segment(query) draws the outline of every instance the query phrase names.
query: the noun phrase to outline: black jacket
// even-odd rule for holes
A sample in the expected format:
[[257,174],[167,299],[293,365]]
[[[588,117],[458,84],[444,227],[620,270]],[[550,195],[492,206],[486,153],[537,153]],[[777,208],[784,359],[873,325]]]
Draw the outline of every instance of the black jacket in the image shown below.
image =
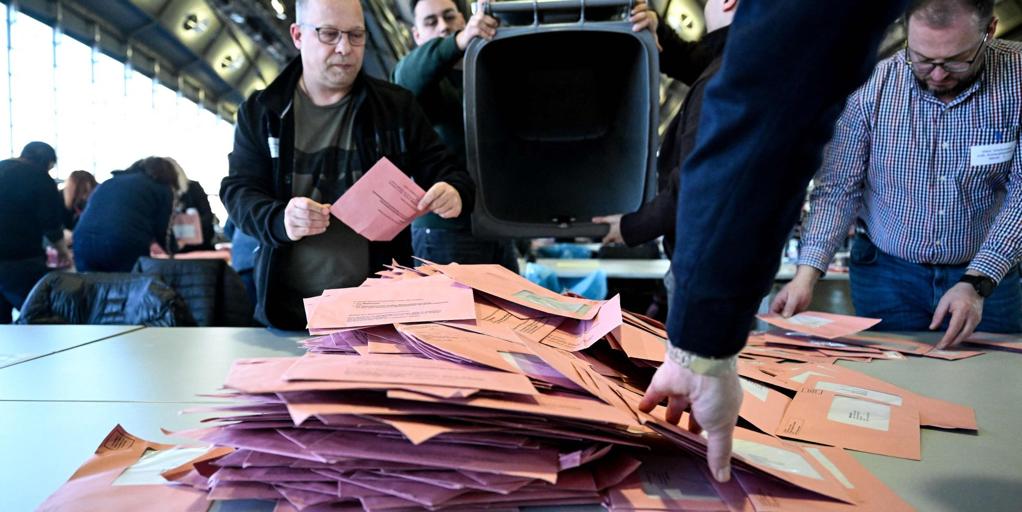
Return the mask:
[[25,301],[18,320],[18,324],[80,324],[103,325],[139,325],[159,327],[194,326],[195,322],[188,310],[188,306],[174,290],[155,277],[121,273],[80,273],[50,272],[37,283]]
[[[657,162],[658,178],[658,195],[635,212],[624,215],[621,220],[621,235],[627,245],[635,246],[663,236],[664,251],[669,255],[673,253],[680,170],[681,164],[694,147],[697,135],[703,95],[706,85],[719,69],[727,36],[728,28],[724,27],[706,35],[697,46],[680,40],[671,28],[669,36],[659,35],[664,50],[661,56],[661,71],[690,85],[681,109],[668,126],[665,139],[660,149]],[[685,80],[695,73],[699,73],[694,81]]]
[[236,326],[241,327],[253,325],[252,316],[253,311],[243,283],[237,274],[225,261],[218,259],[158,259],[143,257],[138,260],[132,271],[133,274],[143,274],[157,278],[174,290],[187,305],[197,326]]
[[[254,93],[239,109],[233,150],[229,156],[229,175],[222,181],[220,195],[231,217],[241,230],[256,237],[261,244],[256,256],[255,277],[257,292],[256,319],[273,326],[274,320],[266,317],[267,296],[272,297],[270,274],[275,266],[275,250],[292,243],[287,236],[284,225],[284,209],[291,198],[294,155],[294,116],[292,106],[293,95],[302,71],[300,58],[295,58],[265,90]],[[425,189],[440,181],[445,181],[459,191],[463,204],[463,211],[470,211],[474,205],[475,187],[466,171],[445,148],[410,92],[397,86],[372,78],[361,72],[351,93],[359,106],[355,118],[353,136],[361,162],[371,165],[384,155]],[[403,264],[412,265],[410,229],[406,229],[389,242],[370,242],[370,269],[377,269],[395,259]]]
[[26,160],[18,159],[11,159],[0,162],[0,261],[11,261],[45,257],[43,236],[54,242],[63,238],[62,223],[64,211],[63,201],[53,180],[45,170]]

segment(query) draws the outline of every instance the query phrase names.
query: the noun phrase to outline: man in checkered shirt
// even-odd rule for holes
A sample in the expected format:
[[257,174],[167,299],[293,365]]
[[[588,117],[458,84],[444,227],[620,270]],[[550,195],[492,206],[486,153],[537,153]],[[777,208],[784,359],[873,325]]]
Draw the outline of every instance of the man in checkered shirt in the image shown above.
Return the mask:
[[938,348],[955,345],[976,331],[1022,332],[1022,292],[1018,265],[1022,251],[1022,157],[1017,143],[1022,115],[1022,44],[994,39],[998,19],[992,15],[994,0],[913,0],[907,12],[907,43],[904,50],[880,63],[867,83],[850,96],[827,149],[810,198],[810,214],[802,235],[797,275],[777,296],[770,309],[787,316],[807,309],[815,285],[853,222],[860,226],[850,254],[852,299],[858,315],[883,319],[876,329],[894,331],[946,330]]

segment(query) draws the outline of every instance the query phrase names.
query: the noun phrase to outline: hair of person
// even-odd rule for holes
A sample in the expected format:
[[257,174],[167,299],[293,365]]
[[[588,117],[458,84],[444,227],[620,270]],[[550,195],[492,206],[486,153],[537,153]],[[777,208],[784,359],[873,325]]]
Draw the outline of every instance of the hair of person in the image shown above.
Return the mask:
[[167,158],[152,156],[134,162],[126,171],[140,171],[147,175],[158,183],[168,186],[176,193],[179,189],[179,175],[174,162]]
[[69,206],[76,208],[83,208],[93,190],[99,185],[93,174],[83,170],[76,170],[71,173],[66,181],[65,190],[69,190],[72,195]]
[[921,21],[934,28],[945,28],[951,26],[956,17],[963,12],[972,12],[979,27],[985,30],[994,16],[994,0],[911,0],[905,15],[905,21],[916,15],[921,16]]
[[177,195],[180,196],[187,192],[190,185],[189,182],[190,181],[183,169],[175,159],[169,157],[165,157],[173,166],[177,175]]
[[45,142],[37,141],[32,141],[25,146],[20,154],[20,158],[31,162],[46,168],[48,167],[50,163],[55,163],[57,159],[54,148]]

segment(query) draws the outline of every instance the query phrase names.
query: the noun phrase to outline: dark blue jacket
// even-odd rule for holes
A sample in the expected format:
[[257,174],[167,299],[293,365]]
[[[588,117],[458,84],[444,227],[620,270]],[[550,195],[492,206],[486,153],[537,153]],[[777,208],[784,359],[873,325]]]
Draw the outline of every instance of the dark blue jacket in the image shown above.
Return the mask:
[[672,270],[677,284],[668,324],[671,343],[703,356],[724,357],[741,350],[762,297],[770,290],[779,262],[782,246],[798,215],[807,185],[820,164],[822,148],[832,135],[834,124],[848,94],[865,79],[875,63],[879,44],[890,23],[905,9],[906,0],[832,0],[820,3],[791,0],[743,0],[732,24],[721,70],[707,85],[695,149],[682,168]]
[[148,255],[151,242],[155,241],[165,248],[169,222],[173,206],[173,194],[170,187],[160,184],[141,171],[115,171],[111,179],[105,181],[96,188],[79,220],[74,232],[75,241],[86,235],[111,241],[116,247],[135,248],[141,251],[141,255]]
[[62,240],[62,221],[64,213],[63,201],[53,180],[45,170],[28,161],[20,159],[10,159],[0,162],[0,261],[14,261],[45,256],[43,241],[44,236],[53,241]]

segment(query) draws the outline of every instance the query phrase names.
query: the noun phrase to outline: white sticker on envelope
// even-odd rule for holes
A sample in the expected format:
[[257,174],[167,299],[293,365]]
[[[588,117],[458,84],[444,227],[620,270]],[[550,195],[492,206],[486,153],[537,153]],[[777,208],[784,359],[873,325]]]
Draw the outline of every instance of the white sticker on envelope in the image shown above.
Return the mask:
[[872,429],[886,432],[890,430],[891,407],[883,404],[841,396],[834,396],[827,416],[828,420],[854,426]]

